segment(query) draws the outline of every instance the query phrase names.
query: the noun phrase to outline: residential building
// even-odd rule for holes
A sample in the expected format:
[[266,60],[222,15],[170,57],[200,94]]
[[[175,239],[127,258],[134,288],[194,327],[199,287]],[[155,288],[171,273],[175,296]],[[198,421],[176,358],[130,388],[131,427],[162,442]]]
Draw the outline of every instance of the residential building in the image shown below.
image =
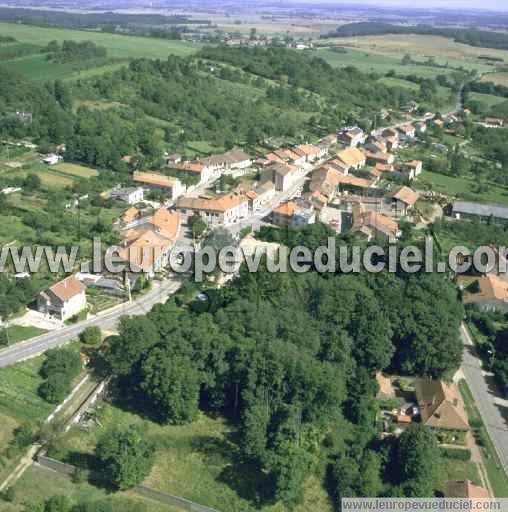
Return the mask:
[[418,104],[414,101],[410,101],[410,102],[400,108],[401,112],[408,113],[415,113],[418,108]]
[[423,134],[427,131],[427,127],[426,123],[422,122],[418,122],[414,124],[416,131],[417,134]]
[[200,159],[199,162],[210,169],[214,172],[217,172],[221,170],[238,169],[244,169],[250,167],[252,164],[252,160],[250,156],[241,150],[235,149],[222,154],[212,156]]
[[436,118],[438,119],[433,119],[431,122],[433,127],[440,129],[444,128],[444,122],[442,119]]
[[415,380],[415,391],[422,424],[431,428],[449,430],[465,431],[469,430],[469,425],[463,402],[456,384],[449,384],[442,381],[425,378],[420,378]]
[[395,239],[400,236],[400,232],[398,224],[395,220],[374,211],[365,209],[361,204],[353,208],[353,217],[352,232],[369,241],[375,238],[380,239]]
[[504,120],[500,118],[492,117],[486,117],[484,121],[485,126],[489,127],[493,127],[497,128],[505,126],[504,125]]
[[470,480],[463,480],[461,481],[448,481],[444,492],[445,498],[467,498],[475,500],[490,500],[490,494],[486,488],[473,484]]
[[351,175],[344,176],[339,174],[337,177],[338,185],[339,190],[342,191],[363,193],[370,188],[375,184],[375,180],[369,180]]
[[62,156],[54,154],[49,154],[41,161],[47,165],[51,165],[49,166],[55,165],[61,161],[63,159]]
[[110,196],[114,199],[120,200],[129,204],[134,204],[142,202],[144,197],[144,192],[142,187],[130,187],[126,188],[117,188],[112,190]]
[[398,148],[399,146],[399,138],[396,136],[389,136],[384,139],[387,147],[388,151],[392,151]]
[[412,160],[410,161],[402,162],[397,168],[397,173],[411,181],[415,179],[419,175],[420,175],[423,169],[423,163],[418,160]]
[[414,138],[416,134],[416,130],[414,126],[412,124],[409,124],[398,127],[398,131],[401,133],[402,137],[407,139],[412,138]]
[[360,169],[366,165],[366,157],[364,153],[359,149],[352,147],[339,152],[336,156],[336,159],[344,165],[348,170],[353,169],[357,170]]
[[339,134],[338,139],[344,144],[349,147],[356,147],[359,145],[364,143],[366,139],[366,135],[362,129],[358,127],[347,129],[343,131]]
[[172,168],[176,165],[182,162],[182,156],[179,154],[172,154],[167,156],[166,162],[168,166],[168,167]]
[[498,311],[502,313],[508,313],[508,281],[505,276],[497,275],[493,273],[489,273],[478,280],[478,286],[479,288],[477,293],[466,292],[464,296],[464,302],[467,304],[474,304],[480,309],[484,311]]
[[379,153],[386,153],[387,149],[387,145],[384,139],[375,138],[371,138],[365,143],[364,147],[367,151],[374,154]]
[[413,208],[419,197],[418,193],[414,191],[409,187],[403,186],[393,193],[390,196],[392,204],[392,211],[399,215],[407,215],[411,208]]
[[383,173],[389,173],[394,171],[395,167],[391,164],[376,163],[375,168],[376,171],[382,174]]
[[260,209],[272,199],[275,193],[275,185],[270,181],[266,181],[266,182],[253,189],[246,192],[245,194],[249,202],[249,209],[253,212],[259,211]]
[[158,190],[163,192],[168,195],[171,200],[175,200],[179,197],[186,191],[186,187],[176,178],[155,173],[136,171],[133,174],[133,180],[134,182],[142,185],[145,189],[152,190]]
[[126,209],[121,218],[121,222],[125,225],[129,224],[138,219],[140,215],[140,211],[137,209],[133,207]]
[[71,275],[55,284],[39,294],[37,298],[37,308],[39,312],[55,317],[62,321],[65,321],[86,309],[87,305],[86,293],[85,292],[86,288],[76,277]]
[[378,164],[388,165],[392,165],[395,160],[395,156],[392,154],[382,152],[372,153],[368,151],[364,151],[365,158],[368,165],[374,166]]
[[214,179],[218,178],[220,175],[219,171],[208,166],[200,162],[182,162],[175,165],[174,168],[191,176],[197,179],[199,185],[205,184]]
[[382,135],[385,138],[393,137],[397,139],[399,139],[399,132],[394,128],[387,128],[383,130]]
[[272,223],[279,226],[290,227],[295,229],[315,223],[316,217],[313,207],[309,204],[302,204],[294,201],[290,201],[280,205],[272,211],[271,217]]
[[320,142],[321,143],[328,146],[333,146],[337,144],[338,140],[337,134],[329,134],[321,139]]
[[228,225],[238,221],[247,217],[249,213],[249,200],[244,194],[230,193],[215,199],[211,199],[184,197],[179,198],[176,204],[176,209],[187,215],[198,214],[210,225]]
[[491,221],[504,224],[508,223],[508,207],[491,203],[477,203],[465,201],[457,201],[453,203],[451,210],[451,215],[457,219],[477,219],[481,221]]
[[305,156],[296,153],[290,149],[278,149],[266,155],[266,159],[276,163],[284,163],[298,165],[303,165],[306,160]]
[[23,123],[30,124],[33,122],[33,115],[31,112],[17,111],[16,113],[16,117],[19,121]]
[[308,144],[302,144],[296,146],[292,148],[292,152],[293,151],[298,154],[304,158],[306,162],[314,162],[324,157],[327,152],[324,146],[319,146]]
[[301,176],[301,174],[297,167],[291,165],[283,164],[277,164],[272,166],[273,178],[272,178],[275,185],[275,190],[282,192],[286,191],[292,187],[295,183]]

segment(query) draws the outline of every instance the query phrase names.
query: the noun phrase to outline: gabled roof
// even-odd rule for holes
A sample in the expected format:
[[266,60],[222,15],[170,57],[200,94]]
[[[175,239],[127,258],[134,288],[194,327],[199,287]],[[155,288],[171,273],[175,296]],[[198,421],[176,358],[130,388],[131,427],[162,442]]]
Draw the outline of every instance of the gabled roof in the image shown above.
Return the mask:
[[347,166],[351,167],[359,164],[365,162],[366,158],[364,154],[360,149],[356,148],[349,148],[337,153],[337,159],[342,162]]
[[490,301],[494,300],[506,302],[508,303],[508,281],[504,279],[500,276],[493,273],[490,273],[485,276],[480,278],[478,282],[480,289],[479,293],[469,293],[464,297],[466,303],[480,303],[486,301]]
[[414,191],[408,187],[404,186],[399,189],[392,195],[392,199],[393,198],[402,202],[409,206],[413,206],[417,201],[419,197],[418,193]]
[[279,206],[273,210],[273,213],[290,217],[292,217],[297,209],[297,205],[294,201],[291,201],[284,203]]
[[204,164],[200,162],[184,162],[176,164],[175,168],[180,170],[187,171],[197,174],[201,174],[205,169],[206,168]]
[[492,216],[501,219],[508,219],[508,207],[492,203],[492,204],[470,202],[464,201],[456,201],[453,205],[453,213],[461,213],[488,217]]
[[165,208],[159,208],[150,219],[150,223],[157,228],[157,231],[164,237],[170,240],[175,241],[178,235],[181,217],[179,213],[175,211],[170,211]]
[[156,261],[158,255],[170,247],[172,241],[157,233],[154,230],[150,229],[149,230],[142,232],[138,238],[127,247],[123,248],[119,253],[120,257],[131,264],[146,271],[152,269]]
[[294,172],[297,171],[297,167],[294,166],[281,163],[282,164],[277,164],[272,167],[275,173],[281,176],[285,176]]
[[133,172],[133,179],[135,182],[162,187],[169,188],[173,188],[177,184],[178,180],[175,178],[155,173],[151,173],[138,171]]
[[247,202],[246,196],[242,194],[230,193],[215,199],[207,199],[187,197],[180,197],[177,201],[177,208],[219,212],[224,212],[241,204]]
[[392,238],[396,238],[399,232],[399,227],[396,221],[374,211],[366,210],[362,205],[354,207],[353,212],[353,221],[352,232],[363,232],[366,234],[373,234],[372,231],[382,233],[386,236]]
[[64,279],[51,286],[49,289],[55,296],[63,302],[65,302],[80,294],[86,290],[85,286],[72,275]]
[[426,379],[416,379],[415,386],[416,396],[420,411],[422,423],[433,428],[440,428],[450,430],[469,430],[469,426],[463,404],[457,388],[454,384],[447,384],[440,380]]
[[126,224],[130,223],[138,217],[140,213],[138,209],[132,207],[128,209],[123,213],[122,217],[122,221]]

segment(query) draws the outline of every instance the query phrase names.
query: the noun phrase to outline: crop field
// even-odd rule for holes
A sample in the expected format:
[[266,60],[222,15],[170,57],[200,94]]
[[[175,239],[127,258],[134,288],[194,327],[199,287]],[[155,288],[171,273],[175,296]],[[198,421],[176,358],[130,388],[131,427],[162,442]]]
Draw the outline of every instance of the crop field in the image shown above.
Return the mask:
[[316,54],[325,60],[331,65],[337,67],[342,67],[353,66],[364,72],[373,72],[381,74],[385,74],[392,70],[398,75],[407,75],[412,74],[424,77],[428,77],[432,78],[438,75],[452,73],[451,69],[414,64],[402,65],[401,60],[403,56],[400,53],[392,55],[385,55],[369,51],[349,48],[344,52],[331,49],[324,48],[317,50]]
[[497,73],[492,73],[486,74],[482,77],[481,81],[486,82],[492,82],[498,85],[508,86],[508,72],[501,72]]
[[434,58],[437,63],[443,65],[447,63],[453,67],[463,67],[467,69],[476,69],[481,72],[495,71],[495,66],[489,65],[483,57],[502,59],[499,63],[508,62],[508,51],[471,46],[455,42],[451,39],[438,36],[416,35],[397,35],[366,36],[350,38],[336,38],[327,40],[332,44],[343,45],[359,50],[367,51],[372,53],[402,58],[406,53],[415,59],[426,59],[430,57]]
[[0,36],[11,36],[21,42],[40,46],[44,46],[54,40],[61,42],[65,40],[80,41],[89,40],[108,49],[108,57],[123,59],[140,58],[167,58],[170,54],[182,56],[191,54],[199,49],[199,45],[178,41],[171,41],[162,39],[127,36],[78,30],[38,27],[18,24],[0,23]]

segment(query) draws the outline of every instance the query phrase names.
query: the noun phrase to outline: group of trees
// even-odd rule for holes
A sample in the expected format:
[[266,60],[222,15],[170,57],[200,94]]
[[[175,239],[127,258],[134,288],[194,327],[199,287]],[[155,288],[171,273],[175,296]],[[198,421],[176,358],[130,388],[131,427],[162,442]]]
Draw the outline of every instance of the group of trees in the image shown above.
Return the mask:
[[[136,404],[144,404],[144,412],[164,423],[183,424],[193,421],[200,410],[220,412],[238,424],[241,437],[239,448],[241,461],[267,475],[264,497],[294,504],[299,500],[305,478],[314,469],[325,445],[336,479],[345,472],[362,473],[363,484],[352,479],[353,485],[365,485],[365,493],[389,493],[393,487],[400,486],[399,495],[424,496],[432,493],[434,475],[425,463],[418,471],[417,466],[434,446],[433,438],[423,427],[411,433],[405,445],[402,439],[398,457],[402,461],[400,483],[385,478],[386,460],[375,446],[376,391],[375,372],[385,369],[440,378],[451,374],[460,364],[461,352],[458,329],[463,313],[454,287],[445,277],[435,274],[322,275],[312,272],[305,274],[282,273],[270,274],[263,265],[254,275],[243,267],[237,280],[231,287],[209,293],[206,308],[200,300],[187,309],[172,302],[157,306],[144,318],[122,319],[118,335],[108,339],[106,358],[122,389],[131,389]],[[318,225],[299,232],[289,243],[303,242],[309,247],[326,243],[324,226]]]
[[46,353],[46,358],[41,368],[40,373],[45,380],[39,387],[39,394],[47,401],[54,404],[62,402],[69,394],[71,390],[73,380],[78,376],[81,371],[82,367],[80,356],[78,352],[72,348],[62,348],[60,349],[52,349]]
[[87,60],[94,59],[105,59],[107,55],[107,51],[105,47],[98,46],[91,41],[78,42],[70,40],[64,40],[61,45],[57,40],[47,43],[49,44],[40,51],[48,54],[48,59],[55,62],[66,63],[75,62],[80,63]]
[[[18,281],[8,276],[4,273],[0,273],[0,318],[5,319],[12,314],[17,312],[28,303],[32,301],[35,295],[36,291],[31,280],[25,279]],[[2,343],[0,340],[0,346]]]

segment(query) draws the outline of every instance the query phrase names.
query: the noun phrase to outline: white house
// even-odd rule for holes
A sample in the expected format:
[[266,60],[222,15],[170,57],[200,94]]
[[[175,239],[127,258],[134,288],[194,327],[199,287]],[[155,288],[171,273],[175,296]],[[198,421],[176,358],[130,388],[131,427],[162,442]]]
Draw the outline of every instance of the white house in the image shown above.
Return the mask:
[[54,316],[63,321],[67,320],[87,308],[87,303],[85,291],[86,287],[73,276],[69,276],[46,290],[40,293],[37,299],[37,307],[38,311],[48,315]]
[[142,187],[130,187],[128,188],[118,188],[111,191],[111,198],[123,201],[129,204],[135,204],[143,201],[144,197],[144,192]]
[[55,165],[61,161],[62,159],[63,158],[59,155],[53,154],[49,154],[48,156],[43,159],[43,163],[47,164],[48,165]]
[[181,196],[186,191],[186,187],[176,178],[155,173],[141,172],[137,171],[133,173],[133,181],[141,185],[148,190],[160,190],[168,194],[171,199],[174,200]]

